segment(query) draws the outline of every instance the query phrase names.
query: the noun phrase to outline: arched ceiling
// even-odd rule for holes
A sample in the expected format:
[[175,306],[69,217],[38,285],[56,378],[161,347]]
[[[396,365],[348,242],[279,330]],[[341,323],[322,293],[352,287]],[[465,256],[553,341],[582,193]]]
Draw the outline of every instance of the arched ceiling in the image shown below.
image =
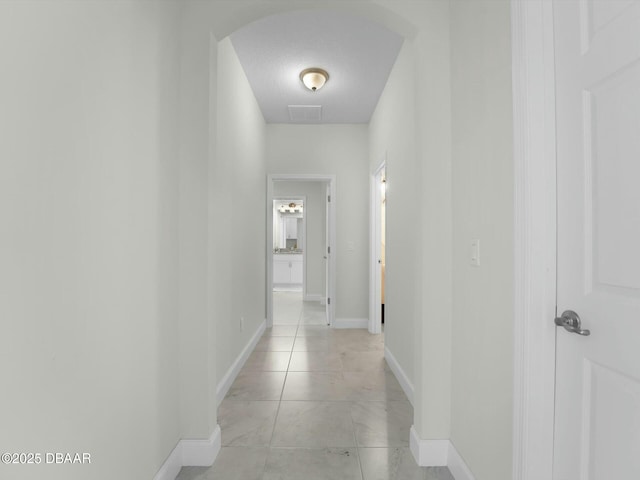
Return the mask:
[[[267,123],[368,123],[374,111],[402,44],[403,37],[368,19],[338,11],[316,10],[302,10],[267,17],[249,24],[233,33],[230,38],[249,81]],[[312,93],[304,87],[299,78],[299,72],[308,67],[319,67],[328,71],[330,79],[322,89]],[[321,106],[321,118],[291,119],[289,105]]]

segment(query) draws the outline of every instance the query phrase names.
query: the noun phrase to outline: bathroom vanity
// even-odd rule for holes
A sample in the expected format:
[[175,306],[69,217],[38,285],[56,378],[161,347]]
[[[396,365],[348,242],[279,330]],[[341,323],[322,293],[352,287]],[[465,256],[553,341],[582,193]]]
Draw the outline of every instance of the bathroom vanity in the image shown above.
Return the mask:
[[301,285],[303,282],[303,256],[301,251],[293,251],[290,253],[285,251],[281,251],[273,254],[273,282],[274,286]]

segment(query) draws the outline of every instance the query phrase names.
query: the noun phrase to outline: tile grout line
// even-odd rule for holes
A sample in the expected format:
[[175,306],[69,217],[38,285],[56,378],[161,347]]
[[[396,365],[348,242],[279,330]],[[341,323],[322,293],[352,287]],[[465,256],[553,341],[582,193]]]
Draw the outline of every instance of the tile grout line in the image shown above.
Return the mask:
[[[268,446],[269,452],[267,459],[270,454],[273,447],[273,439],[275,435],[275,431],[277,424],[277,422],[282,404],[284,391],[286,384],[291,362],[294,349],[295,343],[298,337],[297,334],[300,324],[300,320],[301,312],[298,318],[298,323],[296,327],[296,333],[294,336],[294,341],[291,347],[290,355],[289,360],[285,374],[284,380],[282,388],[278,402],[278,406],[275,418],[271,437]],[[266,466],[266,460],[265,462],[265,468]],[[264,469],[263,474],[264,476]]]
[[[358,466],[360,471],[361,479],[364,480],[364,473],[362,465],[362,461],[360,457],[359,443],[358,440],[356,427],[354,418],[353,417],[353,408],[356,402],[351,400],[350,405],[349,413],[352,425],[355,446],[355,450],[358,462]],[[340,372],[344,380],[344,364],[342,361],[342,353],[340,353],[340,362],[342,367]]]
[[349,412],[351,420],[353,431],[356,454],[357,455],[359,470],[360,468],[361,479],[364,480],[364,472],[362,466],[362,462],[360,456],[360,451],[359,444],[357,436],[355,422],[353,418],[353,406],[356,402],[351,402],[351,407]]
[[[282,399],[287,378],[288,374],[289,366],[288,364],[284,379],[279,399],[278,400],[278,405],[275,418],[274,419],[273,429],[272,432],[268,447],[271,450],[276,427],[282,402]],[[292,352],[290,352],[290,356],[289,363],[290,364]]]

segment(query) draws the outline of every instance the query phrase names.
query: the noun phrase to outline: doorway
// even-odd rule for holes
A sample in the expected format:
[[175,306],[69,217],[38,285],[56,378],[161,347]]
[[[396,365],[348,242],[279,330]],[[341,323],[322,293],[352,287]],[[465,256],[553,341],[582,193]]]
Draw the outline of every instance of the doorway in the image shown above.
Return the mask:
[[370,193],[371,205],[370,258],[370,301],[369,332],[373,334],[382,333],[382,326],[384,322],[386,257],[385,250],[386,238],[386,161],[382,163],[372,175]]
[[283,197],[278,196],[273,199],[273,250],[274,254],[273,267],[273,291],[305,292],[306,270],[306,257],[307,253],[306,242],[306,222],[305,207],[307,203],[306,196]]
[[[314,307],[322,324],[332,325],[335,311],[335,284],[334,280],[335,260],[333,255],[335,240],[335,177],[331,175],[305,175],[285,174],[268,176],[267,193],[267,313],[267,327],[273,327],[274,320],[274,295],[282,296],[283,304],[287,305],[290,299],[285,296],[295,296],[295,302],[306,302]],[[285,210],[281,215],[280,209]]]
[[273,211],[273,272],[272,276],[273,286],[273,312],[274,324],[281,325],[297,326],[299,322],[303,304],[303,297],[307,289],[306,284],[307,256],[308,250],[306,244],[307,232],[306,223],[306,208],[308,204],[306,195],[280,196],[283,191],[303,192],[304,188],[296,190],[297,183],[279,182],[274,190]]

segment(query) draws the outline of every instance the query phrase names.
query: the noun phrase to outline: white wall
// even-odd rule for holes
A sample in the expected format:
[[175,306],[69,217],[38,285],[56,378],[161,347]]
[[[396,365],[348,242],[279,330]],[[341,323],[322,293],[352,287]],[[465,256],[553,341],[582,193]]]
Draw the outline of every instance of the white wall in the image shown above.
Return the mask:
[[2,378],[0,446],[3,452],[91,452],[92,465],[76,466],[29,465],[1,466],[3,479],[77,479],[152,478],[180,437],[178,365],[178,134],[178,9],[169,2],[0,2],[0,132],[0,330],[0,370]]
[[417,285],[420,237],[420,205],[418,200],[419,178],[416,174],[417,164],[415,117],[415,75],[412,43],[404,42],[369,126],[369,170],[372,175],[382,161],[386,161],[386,237],[385,306],[385,347],[391,351],[411,382],[414,378],[414,323],[418,314],[416,310],[418,290]]
[[218,377],[216,369],[216,322],[219,311],[212,300],[220,279],[215,275],[216,265],[213,252],[218,250],[219,230],[213,207],[216,203],[218,191],[215,187],[216,167],[215,143],[216,139],[217,41],[211,37],[207,16],[188,6],[182,10],[180,48],[180,203],[180,323],[179,327],[180,349],[180,413],[182,438],[207,439],[217,426],[216,386]]
[[304,294],[325,297],[325,262],[324,257],[325,253],[326,205],[325,197],[326,183],[320,182],[275,181],[273,191],[274,197],[287,197],[306,196],[306,202],[304,206],[304,213],[306,225],[306,290]]
[[420,189],[421,209],[421,257],[419,297],[421,315],[416,326],[415,338],[417,342],[415,352],[416,366],[415,395],[421,407],[415,411],[414,425],[418,434],[427,439],[447,439],[450,433],[451,349],[452,296],[451,287],[451,114],[449,27],[449,10],[446,2],[428,2],[421,7],[427,9],[420,16],[424,23],[414,42],[416,65],[416,119],[421,185]]
[[[451,2],[453,179],[453,284],[452,441],[478,480],[506,480],[511,478],[512,447],[513,281],[513,198],[510,10],[508,2]],[[480,267],[470,266],[470,243],[475,237],[481,241]]]
[[[216,225],[215,274],[217,278],[214,296],[214,313],[217,318],[217,337],[222,340],[217,343],[218,379],[223,377],[266,317],[265,237],[266,231],[265,201],[266,197],[265,142],[265,123],[263,117],[229,38],[225,38],[218,44],[217,67],[217,108],[218,128],[216,149],[217,161],[213,186],[217,191],[215,202],[213,206]],[[244,317],[244,330],[241,329],[240,317]]]
[[451,287],[451,214],[449,48],[449,11],[447,2],[385,2],[386,6],[415,23],[416,33],[406,38],[370,124],[370,172],[374,170],[387,155],[387,241],[385,327],[386,345],[412,383],[414,390],[414,429],[421,439],[449,439],[450,429]]
[[[336,243],[335,253],[337,262],[336,283],[336,319],[368,319],[368,170],[367,125],[300,125],[268,124],[266,138],[267,172],[271,174],[336,174]],[[354,250],[347,249],[351,243]]]

